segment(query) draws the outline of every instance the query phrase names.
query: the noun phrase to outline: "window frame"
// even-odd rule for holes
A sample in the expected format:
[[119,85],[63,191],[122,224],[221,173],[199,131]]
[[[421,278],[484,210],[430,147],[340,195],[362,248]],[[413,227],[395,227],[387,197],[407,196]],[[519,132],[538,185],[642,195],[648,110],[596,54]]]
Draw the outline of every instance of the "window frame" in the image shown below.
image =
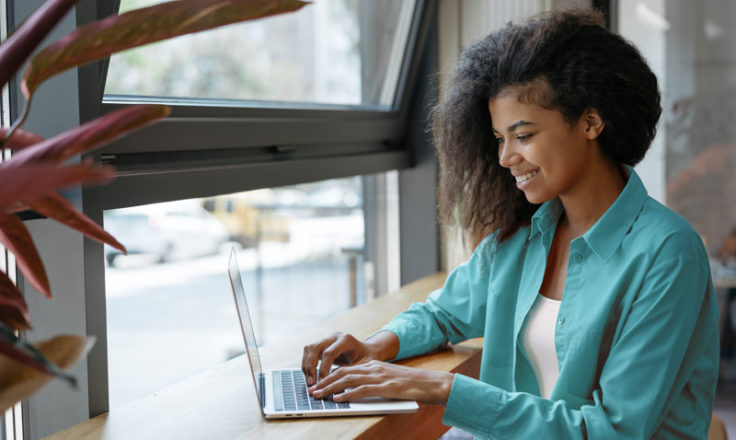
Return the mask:
[[[416,77],[423,42],[426,37],[433,0],[417,0],[407,40],[392,106],[386,111],[357,106],[335,105],[287,104],[252,101],[245,101],[234,107],[224,106],[220,100],[199,100],[203,105],[192,105],[190,100],[171,100],[172,113],[169,117],[110,144],[93,154],[96,159],[117,166],[119,175],[113,183],[100,188],[104,209],[116,208],[179,198],[185,193],[202,194],[195,186],[186,183],[196,181],[203,171],[214,181],[231,181],[239,172],[245,174],[267,169],[272,177],[267,184],[271,186],[293,184],[314,180],[316,167],[321,178],[344,177],[348,168],[352,174],[365,174],[413,166],[413,155],[405,143],[411,91],[410,80]],[[114,102],[103,102],[105,76],[109,59],[87,69],[83,87],[80,73],[80,93],[85,93],[80,103],[83,121],[140,102],[161,102],[154,99],[142,97],[118,99]],[[230,192],[232,188],[253,189],[264,185],[237,178],[232,185],[224,184],[219,193]],[[161,183],[161,175],[180,191],[171,192]],[[94,16],[94,11],[82,11],[83,15]],[[147,194],[139,192],[139,188],[147,188]],[[97,10],[104,12],[97,0]]]
[[[426,221],[435,216],[436,165],[426,133],[426,123],[435,100],[433,77],[436,71],[435,37],[437,0],[417,0],[392,109],[379,110],[348,106],[321,105],[278,108],[274,105],[259,107],[244,105],[240,107],[173,105],[170,117],[113,143],[90,155],[94,160],[115,165],[119,171],[117,179],[109,185],[81,189],[84,213],[102,225],[104,210],[178,199],[198,197],[399,169],[399,174],[401,270],[401,284],[438,271],[438,237],[436,221]],[[109,411],[104,263],[103,245],[84,239],[85,308],[87,333],[97,336],[96,348],[87,355],[89,417]],[[82,122],[130,104],[102,102],[105,75],[108,61],[78,68],[80,118]],[[109,13],[111,5],[104,0],[77,5],[77,21],[85,23]],[[376,266],[376,281],[385,286],[391,276]],[[367,258],[385,259],[385,252],[366,249]],[[419,187],[422,198],[408,207],[408,190],[415,196]],[[248,160],[236,161],[221,158],[224,153],[228,157],[249,156]],[[380,215],[372,210],[367,215]],[[209,148],[200,147],[205,141]]]

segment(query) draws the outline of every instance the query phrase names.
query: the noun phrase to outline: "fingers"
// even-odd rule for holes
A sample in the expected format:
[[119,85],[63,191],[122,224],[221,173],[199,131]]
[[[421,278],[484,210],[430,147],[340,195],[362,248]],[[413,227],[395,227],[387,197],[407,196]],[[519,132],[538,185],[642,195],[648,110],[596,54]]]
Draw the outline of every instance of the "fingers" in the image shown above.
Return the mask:
[[449,398],[455,376],[454,373],[448,373],[424,370],[372,360],[366,363],[340,368],[334,371],[315,385],[309,388],[309,393],[319,399],[332,396],[335,401],[347,401],[376,396],[391,399],[414,400],[424,403],[444,405]]
[[330,368],[338,357],[343,356],[349,357],[349,352],[356,349],[357,344],[361,344],[352,335],[346,334],[340,334],[335,341],[324,350],[321,355],[321,362],[319,368],[319,378],[326,378],[330,373]]
[[356,387],[334,396],[333,400],[337,402],[353,401],[369,397],[379,397],[377,396],[385,397],[388,385],[386,384],[367,384]]
[[329,376],[325,381],[321,381],[314,390],[313,394],[315,398],[324,398],[331,395],[342,393],[347,389],[351,388],[353,389],[368,385],[377,385],[382,383],[382,379],[370,374],[364,369],[354,369],[347,373],[339,370],[346,370],[345,368],[341,368]]
[[358,373],[357,368],[359,367],[342,367],[333,371],[325,377],[320,376],[320,381],[309,388],[309,391],[321,390],[346,376],[348,374],[354,374]]
[[323,352],[326,348],[332,345],[336,342],[341,335],[342,334],[336,333],[314,344],[308,345],[304,347],[302,363],[302,370],[305,376],[306,381],[308,385],[313,385],[316,381],[316,370],[318,362],[319,362]]

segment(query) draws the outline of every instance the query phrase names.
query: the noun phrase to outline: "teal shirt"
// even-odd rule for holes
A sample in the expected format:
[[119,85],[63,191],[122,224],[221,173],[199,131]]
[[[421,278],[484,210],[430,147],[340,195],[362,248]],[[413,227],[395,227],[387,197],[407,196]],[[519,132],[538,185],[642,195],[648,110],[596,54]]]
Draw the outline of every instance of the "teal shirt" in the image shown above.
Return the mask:
[[683,218],[649,197],[637,174],[632,169],[628,182],[614,203],[589,231],[571,242],[567,274],[554,336],[560,374],[549,399],[541,398],[536,377],[522,347],[520,332],[541,287],[547,258],[562,208],[559,200],[548,201],[537,210],[529,226],[522,227],[509,239],[499,243],[494,233],[481,242],[469,261],[451,273],[442,289],[432,293],[425,303],[416,303],[383,328],[397,334],[400,343],[397,360],[428,352],[449,343],[457,343],[470,338],[484,337],[480,380],[456,374],[442,423],[460,428],[479,438],[508,439],[705,439],[709,425],[717,380],[719,345],[717,326],[718,314],[707,254],[697,233]]

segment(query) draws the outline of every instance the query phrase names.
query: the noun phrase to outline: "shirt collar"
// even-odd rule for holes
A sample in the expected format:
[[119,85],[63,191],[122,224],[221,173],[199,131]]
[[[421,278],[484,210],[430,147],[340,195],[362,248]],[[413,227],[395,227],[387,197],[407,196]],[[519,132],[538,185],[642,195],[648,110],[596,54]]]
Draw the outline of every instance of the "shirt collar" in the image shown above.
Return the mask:
[[537,234],[541,233],[545,235],[551,232],[555,229],[563,210],[563,208],[559,198],[555,198],[544,203],[540,206],[532,217],[531,221],[531,225],[529,239],[534,238]]
[[[626,166],[629,177],[625,187],[614,202],[603,215],[582,237],[589,247],[598,255],[606,261],[611,257],[638,216],[647,197],[647,192],[637,173],[630,166]],[[532,217],[529,239],[540,233],[547,234],[555,229],[563,208],[558,197],[544,203]]]

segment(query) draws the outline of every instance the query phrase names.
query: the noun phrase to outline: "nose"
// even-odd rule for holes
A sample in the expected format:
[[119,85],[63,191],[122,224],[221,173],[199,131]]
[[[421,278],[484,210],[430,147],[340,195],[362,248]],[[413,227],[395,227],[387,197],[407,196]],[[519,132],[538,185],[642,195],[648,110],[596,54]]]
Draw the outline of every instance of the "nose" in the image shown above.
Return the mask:
[[508,168],[520,161],[520,157],[513,147],[509,142],[502,142],[504,143],[499,143],[498,148],[499,164],[503,167]]

